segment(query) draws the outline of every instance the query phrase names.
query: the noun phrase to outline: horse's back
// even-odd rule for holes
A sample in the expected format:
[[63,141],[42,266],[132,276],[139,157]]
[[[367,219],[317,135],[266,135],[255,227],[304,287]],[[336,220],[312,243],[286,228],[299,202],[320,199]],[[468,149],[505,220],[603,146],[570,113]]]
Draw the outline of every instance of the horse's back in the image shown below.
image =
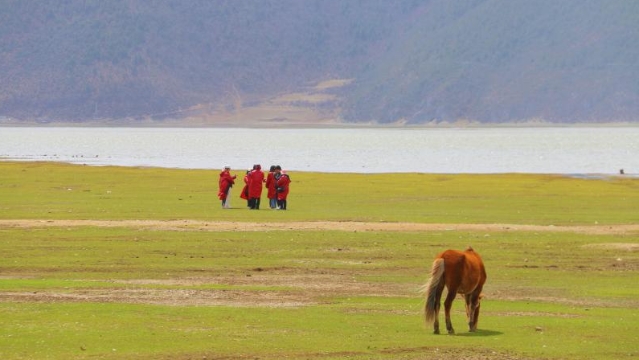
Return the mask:
[[477,253],[470,247],[464,252],[467,272],[467,277],[468,281],[465,285],[467,292],[481,291],[486,280],[486,274],[484,265],[481,256]]
[[466,251],[452,250],[447,250],[438,255],[437,258],[443,258],[445,265],[445,274],[447,286],[450,288],[452,286],[458,288],[458,292],[463,293],[469,293],[482,288],[486,280],[486,274],[483,262],[479,254],[469,247]]
[[454,265],[459,263],[463,260],[464,256],[464,252],[457,250],[449,249],[439,254],[436,258],[437,259],[444,259],[445,263],[447,264]]

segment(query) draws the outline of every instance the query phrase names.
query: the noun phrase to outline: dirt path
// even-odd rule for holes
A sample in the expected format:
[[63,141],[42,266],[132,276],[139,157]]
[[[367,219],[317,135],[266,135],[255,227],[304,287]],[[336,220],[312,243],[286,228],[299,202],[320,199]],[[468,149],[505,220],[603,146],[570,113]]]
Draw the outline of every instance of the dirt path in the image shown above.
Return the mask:
[[0,219],[0,228],[31,228],[54,227],[80,227],[84,226],[101,227],[126,227],[139,229],[185,231],[276,231],[280,230],[313,231],[331,230],[336,231],[389,231],[410,232],[433,231],[489,231],[510,232],[514,231],[537,232],[571,232],[587,234],[616,234],[639,233],[639,224],[609,225],[581,225],[575,226],[492,224],[444,224],[389,222],[349,222],[343,221],[291,222],[272,222],[264,223],[220,221],[178,220],[59,220],[15,219],[7,220]]

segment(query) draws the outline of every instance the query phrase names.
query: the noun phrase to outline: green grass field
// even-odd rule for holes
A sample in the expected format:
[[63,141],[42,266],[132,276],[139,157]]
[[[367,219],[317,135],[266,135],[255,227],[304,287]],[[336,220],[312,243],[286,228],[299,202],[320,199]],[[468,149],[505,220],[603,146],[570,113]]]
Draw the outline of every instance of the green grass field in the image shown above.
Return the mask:
[[[233,188],[232,210],[222,210],[216,196],[218,171],[76,166],[47,163],[0,162],[0,359],[526,359],[627,359],[639,356],[636,336],[639,330],[639,231],[619,225],[639,224],[639,179],[619,177],[604,179],[581,179],[550,175],[333,174],[293,173],[288,211],[248,211],[238,197],[239,187]],[[435,335],[423,322],[423,301],[417,291],[426,280],[434,255],[448,248],[462,249],[471,244],[484,258],[488,274],[478,333],[468,333],[462,299],[455,300],[452,319],[457,335]],[[117,226],[120,220],[199,220],[207,227],[182,228]],[[494,224],[543,225],[536,231],[481,229],[456,231],[453,224]],[[408,223],[401,231],[363,231],[353,222]],[[218,224],[228,221],[255,225],[249,230],[232,231]],[[451,229],[413,230],[409,224],[451,224]],[[325,222],[327,230],[304,230],[295,224],[312,221]],[[85,226],[73,220],[113,220],[116,226]],[[553,231],[553,226],[574,227],[575,231]],[[259,230],[260,224],[277,223],[278,227]],[[8,220],[29,220],[18,226]]]

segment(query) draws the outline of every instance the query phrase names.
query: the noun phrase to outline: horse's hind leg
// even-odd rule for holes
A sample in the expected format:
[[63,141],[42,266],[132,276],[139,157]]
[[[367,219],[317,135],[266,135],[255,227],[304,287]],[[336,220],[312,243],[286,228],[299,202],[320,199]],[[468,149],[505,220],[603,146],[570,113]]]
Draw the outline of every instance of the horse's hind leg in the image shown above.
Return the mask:
[[450,334],[455,334],[452,324],[450,316],[450,313],[453,301],[455,298],[457,293],[456,289],[450,289],[450,287],[446,298],[446,299],[444,303],[445,308],[446,326],[449,335]]
[[435,314],[434,329],[434,334],[440,334],[439,315],[439,313],[441,305],[441,299],[443,292],[444,285],[443,282],[442,283],[436,290]]
[[[438,315],[436,316],[434,323],[434,334],[440,334],[439,322]],[[438,314],[440,309],[440,305],[439,302],[436,306],[436,313]]]

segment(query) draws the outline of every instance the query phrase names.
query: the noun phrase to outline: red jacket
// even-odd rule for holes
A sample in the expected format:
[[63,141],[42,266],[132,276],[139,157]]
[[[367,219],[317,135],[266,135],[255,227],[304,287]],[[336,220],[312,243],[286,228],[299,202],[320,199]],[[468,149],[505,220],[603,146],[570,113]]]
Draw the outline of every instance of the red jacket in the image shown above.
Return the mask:
[[235,176],[231,176],[230,172],[225,170],[220,173],[219,184],[219,189],[218,196],[220,200],[225,200],[227,196],[228,192],[228,191],[232,186],[234,183]]
[[248,176],[248,195],[249,199],[252,198],[260,198],[262,191],[262,186],[265,177],[263,172],[259,168],[251,171]]
[[281,175],[277,181],[277,199],[280,200],[286,200],[289,192],[290,181],[291,182],[290,178],[287,174],[283,173]]
[[268,189],[268,193],[267,198],[272,199],[276,198],[276,181],[274,175],[276,174],[273,172],[269,172],[267,176],[266,181],[265,187]]
[[241,198],[247,200],[249,199],[248,193],[248,189],[249,177],[248,172],[246,176],[245,174],[244,180],[245,186],[244,186],[240,195]]

